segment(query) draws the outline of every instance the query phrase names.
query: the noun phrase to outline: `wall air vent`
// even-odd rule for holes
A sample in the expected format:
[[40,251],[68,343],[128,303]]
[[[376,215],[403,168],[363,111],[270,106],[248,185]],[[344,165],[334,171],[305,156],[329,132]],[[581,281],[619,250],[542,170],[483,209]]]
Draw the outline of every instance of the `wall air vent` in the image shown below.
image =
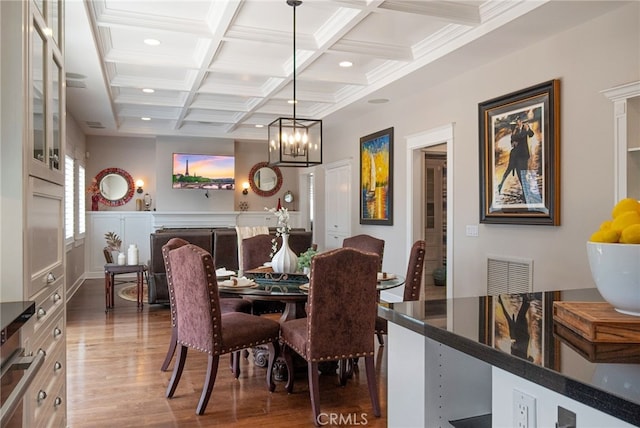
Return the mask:
[[101,122],[93,121],[85,121],[86,125],[90,128],[97,129],[103,129],[105,128],[103,124]]
[[493,295],[515,293],[524,293],[533,292],[532,267],[533,263],[533,259],[516,258],[512,258],[500,256],[489,256],[487,259],[487,295]]

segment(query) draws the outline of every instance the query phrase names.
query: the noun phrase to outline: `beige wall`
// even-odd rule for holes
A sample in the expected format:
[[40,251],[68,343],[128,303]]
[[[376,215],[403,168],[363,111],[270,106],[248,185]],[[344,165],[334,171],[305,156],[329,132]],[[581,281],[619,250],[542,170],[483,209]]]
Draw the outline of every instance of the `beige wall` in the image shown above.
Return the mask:
[[[346,158],[353,158],[353,212],[358,213],[358,199],[359,137],[393,126],[395,130],[394,189],[395,222],[394,226],[360,226],[356,217],[351,233],[369,233],[386,240],[384,269],[402,272],[406,269],[406,259],[411,242],[406,242],[406,227],[403,211],[406,206],[405,175],[406,137],[448,124],[454,125],[454,163],[448,167],[453,168],[454,180],[448,190],[454,206],[453,223],[447,229],[453,236],[453,286],[455,296],[480,295],[486,291],[486,259],[488,255],[530,258],[534,261],[533,281],[535,290],[594,287],[587,263],[585,244],[593,229],[608,217],[613,204],[613,105],[599,91],[640,78],[640,3],[635,2],[610,13],[487,64],[467,71],[434,85],[427,70],[411,77],[417,83],[410,93],[397,94],[389,103],[370,107],[367,112],[349,123],[343,123],[340,112],[324,119],[325,159],[327,163]],[[561,226],[479,225],[479,237],[465,237],[465,226],[479,224],[478,103],[555,78],[561,79]],[[323,213],[324,203],[319,199],[319,212]]]
[[[238,211],[240,201],[248,202],[250,211],[263,211],[265,207],[275,207],[286,191],[291,190],[295,196],[298,192],[298,168],[281,168],[283,184],[279,192],[271,197],[260,197],[251,192],[246,196],[242,194],[242,183],[248,180],[249,170],[257,163],[267,160],[266,142],[238,141],[223,139],[160,137],[156,139],[128,137],[124,138],[88,136],[87,141],[87,182],[104,168],[115,167],[127,170],[134,180],[141,179],[145,182],[144,192],[149,193],[152,199],[152,209],[165,212],[176,211],[190,212],[211,211]],[[204,191],[171,189],[171,161],[173,153],[197,153],[227,155],[231,154],[236,156],[236,188],[235,192],[221,191],[210,191],[207,199]],[[130,211],[135,210],[135,198],[140,197],[137,193],[131,201],[120,207],[107,207],[100,204],[100,210],[111,210]],[[295,204],[288,208],[297,209]],[[91,201],[87,198],[87,208]]]

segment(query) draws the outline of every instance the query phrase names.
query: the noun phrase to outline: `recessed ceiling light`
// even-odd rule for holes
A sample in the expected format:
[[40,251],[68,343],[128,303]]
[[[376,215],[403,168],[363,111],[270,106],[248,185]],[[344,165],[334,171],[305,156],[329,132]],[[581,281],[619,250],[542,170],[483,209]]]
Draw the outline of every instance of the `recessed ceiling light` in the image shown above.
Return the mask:
[[261,124],[256,124],[255,127],[258,128],[262,128],[265,126]]
[[149,121],[152,119],[149,117],[141,117],[141,120],[145,121]]
[[143,87],[142,92],[147,93],[154,93],[155,91],[154,89],[150,88],[144,88]]
[[375,104],[381,104],[389,102],[389,99],[384,98],[380,98],[378,99],[374,99],[368,100],[368,103]]
[[159,40],[155,39],[146,39],[145,38],[144,43],[150,46],[156,46],[160,45],[161,42]]
[[350,61],[341,61],[339,64],[339,66],[345,68],[352,67],[353,65],[354,64]]
[[297,104],[297,100],[288,100],[287,103],[290,104]]

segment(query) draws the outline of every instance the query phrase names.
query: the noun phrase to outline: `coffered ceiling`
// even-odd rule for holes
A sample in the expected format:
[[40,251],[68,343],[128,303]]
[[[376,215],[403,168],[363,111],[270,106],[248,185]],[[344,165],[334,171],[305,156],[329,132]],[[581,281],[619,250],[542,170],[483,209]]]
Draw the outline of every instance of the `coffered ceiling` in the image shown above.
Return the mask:
[[[278,117],[288,117],[292,115],[293,40],[293,9],[283,0],[154,0],[134,1],[112,0],[70,0],[66,7],[66,35],[67,106],[72,115],[86,134],[148,136],[171,135],[266,140],[267,125]],[[565,2],[556,1],[554,13],[549,13],[550,1],[528,1],[305,0],[296,10],[296,85],[298,117],[320,119],[359,103],[376,101],[392,83],[401,81],[411,73],[437,64],[450,75],[461,71],[457,66],[463,53],[469,64],[489,61],[532,41],[540,39],[600,12],[605,6],[584,8],[590,12],[575,11]],[[514,22],[534,24],[513,31]],[[156,47],[144,44],[147,39],[158,40]],[[352,67],[340,67],[342,61],[351,61]]]

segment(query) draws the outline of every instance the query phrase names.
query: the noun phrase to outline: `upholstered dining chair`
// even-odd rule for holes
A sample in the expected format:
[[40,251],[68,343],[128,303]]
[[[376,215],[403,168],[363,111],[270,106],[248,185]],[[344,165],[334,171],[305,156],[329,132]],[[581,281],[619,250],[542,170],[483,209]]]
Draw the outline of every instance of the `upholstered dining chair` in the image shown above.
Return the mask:
[[174,249],[169,250],[167,255],[171,269],[171,281],[173,285],[171,300],[177,320],[177,355],[172,376],[165,395],[169,398],[173,397],[183,372],[188,349],[191,348],[208,354],[208,363],[205,381],[196,412],[199,416],[204,413],[213,389],[217,373],[220,355],[230,353],[254,346],[266,344],[269,348],[269,361],[266,376],[269,392],[276,388],[272,380],[273,363],[279,354],[279,346],[278,341],[279,325],[277,321],[240,312],[221,313],[215,268],[212,255],[205,250],[192,244],[186,244]]
[[[425,240],[416,240],[412,246],[410,252],[406,275],[405,285],[403,297],[403,301],[414,301],[419,299],[420,295],[420,289],[422,281],[425,252]],[[387,334],[387,320],[378,316],[375,325],[375,332],[380,345],[384,345],[383,334]]]
[[362,234],[344,238],[342,248],[355,248],[364,251],[373,253],[378,254],[379,258],[379,271],[382,271],[382,266],[383,256],[385,241],[366,234]]
[[342,360],[363,357],[365,361],[367,381],[374,415],[379,417],[381,413],[375,374],[374,349],[374,337],[371,333],[374,329],[377,307],[377,298],[376,287],[379,258],[376,254],[364,252],[353,248],[339,248],[316,255],[312,260],[312,264],[307,309],[307,317],[282,322],[280,336],[283,346],[283,355],[287,365],[288,377],[286,388],[290,394],[293,390],[294,377],[293,352],[297,353],[308,362],[308,374],[310,395],[314,422],[318,426],[320,412],[318,363],[322,362]]
[[264,263],[271,260],[270,255],[272,248],[272,240],[273,236],[268,234],[262,234],[260,235],[256,235],[242,240],[242,268],[243,272],[263,266]]
[[[269,262],[271,259],[270,255],[272,250],[272,235],[259,234],[242,240],[242,267],[243,272],[263,266],[264,262]],[[285,304],[281,302],[271,301],[265,301],[253,296],[244,296],[244,298],[252,302],[252,306],[253,314],[258,315],[268,313],[282,313],[285,308]]]
[[[183,246],[190,243],[182,238],[172,238],[162,248],[163,258],[167,275],[167,281],[170,298],[170,308],[172,332],[166,357],[161,367],[161,371],[166,371],[175,353],[177,345],[177,324],[176,309],[173,300],[173,286],[170,262],[168,256],[169,251]],[[237,312],[252,313],[252,308],[251,302],[240,298],[219,298],[221,313]],[[240,350],[231,354],[231,369],[237,379],[240,375],[239,360]]]

